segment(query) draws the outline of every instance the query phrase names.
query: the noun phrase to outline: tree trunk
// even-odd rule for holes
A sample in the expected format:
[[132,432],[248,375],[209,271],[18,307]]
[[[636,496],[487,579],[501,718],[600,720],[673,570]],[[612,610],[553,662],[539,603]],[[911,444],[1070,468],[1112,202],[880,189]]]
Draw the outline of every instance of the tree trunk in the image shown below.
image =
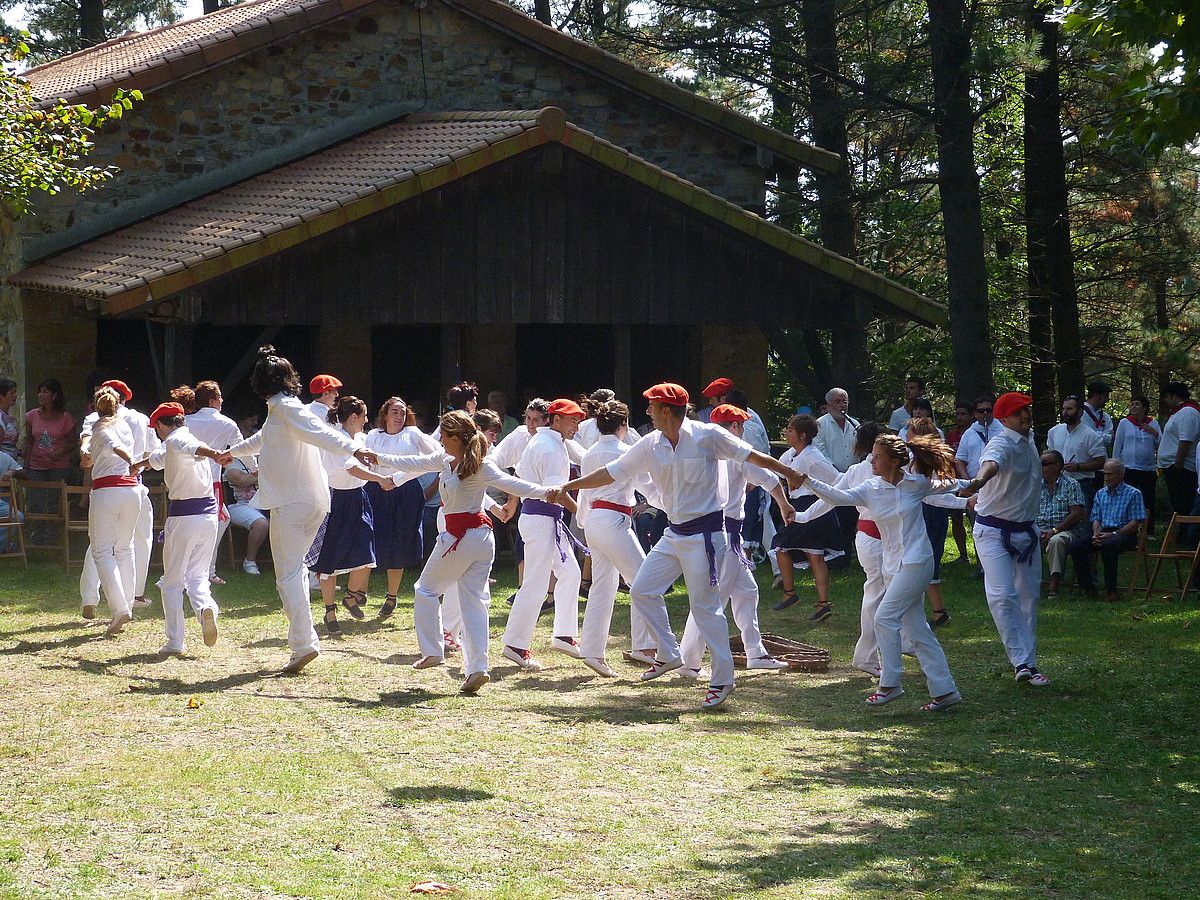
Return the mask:
[[980,185],[973,145],[974,114],[970,92],[971,61],[970,32],[963,0],[928,0],[932,70],[935,103],[934,120],[938,151],[938,180],[944,226],[952,359],[956,396],[968,399],[994,390],[993,358],[988,311],[988,290],[981,215]]
[[[1166,276],[1157,273],[1154,278],[1155,325],[1160,333],[1165,332],[1170,326],[1167,304],[1167,285]],[[1157,393],[1159,405],[1159,415],[1160,421],[1164,421],[1171,411],[1163,401],[1162,396],[1163,388],[1171,379],[1171,370],[1165,356],[1161,356],[1157,366]]]
[[[825,248],[853,260],[858,261],[852,177],[848,166],[849,152],[845,104],[834,80],[841,70],[837,39],[837,0],[804,0],[801,9],[807,64],[812,138],[818,147],[838,154],[845,163],[837,173],[812,172],[817,192],[820,241]],[[851,311],[851,322],[832,331],[831,357],[833,386],[843,387],[850,394],[850,408],[860,411],[874,408],[874,398],[870,388],[870,361],[867,345],[867,328],[873,312],[869,300],[857,295],[846,299]]]
[[106,40],[104,21],[104,0],[80,0],[79,7],[80,45],[81,49],[89,47],[102,43]]
[[535,0],[534,7],[535,18],[540,22],[548,26],[552,26],[550,0]]
[[[819,337],[814,331],[795,328],[788,330],[772,326],[764,329],[772,348],[793,375],[804,387],[814,402],[822,402],[830,374],[824,363],[824,352],[819,343]],[[814,349],[819,351],[815,359],[813,353]]]

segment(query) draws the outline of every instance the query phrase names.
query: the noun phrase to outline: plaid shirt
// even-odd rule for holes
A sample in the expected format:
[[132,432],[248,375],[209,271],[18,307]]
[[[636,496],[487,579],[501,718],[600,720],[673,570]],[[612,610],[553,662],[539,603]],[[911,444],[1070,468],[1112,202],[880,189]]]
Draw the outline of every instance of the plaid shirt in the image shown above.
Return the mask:
[[[1070,506],[1085,507],[1085,500],[1081,489],[1075,480],[1060,474],[1052,493],[1048,488],[1044,478],[1042,481],[1039,508],[1036,525],[1039,530],[1053,530],[1068,516]],[[1080,531],[1082,522],[1073,529],[1072,534]]]
[[1094,500],[1090,521],[1100,523],[1102,530],[1113,531],[1134,521],[1140,521],[1146,518],[1146,510],[1141,492],[1127,483],[1121,482],[1113,492],[1107,486],[1098,491]]

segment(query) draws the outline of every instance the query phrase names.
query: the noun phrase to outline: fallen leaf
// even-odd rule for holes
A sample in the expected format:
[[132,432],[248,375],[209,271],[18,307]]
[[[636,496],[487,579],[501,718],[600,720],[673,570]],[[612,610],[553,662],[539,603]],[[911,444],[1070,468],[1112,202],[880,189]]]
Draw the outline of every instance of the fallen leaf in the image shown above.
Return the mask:
[[199,709],[204,705],[204,701],[193,696],[188,699],[186,706],[189,709]]
[[453,893],[455,889],[444,883],[436,881],[423,881],[413,884],[410,888],[410,893],[429,894],[446,894]]

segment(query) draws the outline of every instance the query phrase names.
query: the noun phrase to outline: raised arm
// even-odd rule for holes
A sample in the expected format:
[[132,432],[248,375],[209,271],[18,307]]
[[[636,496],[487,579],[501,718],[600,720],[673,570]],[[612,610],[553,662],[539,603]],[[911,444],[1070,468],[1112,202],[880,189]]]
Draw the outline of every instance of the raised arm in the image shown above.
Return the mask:
[[504,471],[492,461],[485,458],[482,463],[481,474],[488,485],[499,489],[510,495],[528,498],[544,498],[548,496],[549,490],[546,486],[539,485],[511,475]]
[[800,485],[807,484],[808,488],[822,500],[833,506],[866,506],[866,497],[863,485],[844,490],[815,479],[797,473],[800,478]]
[[379,463],[398,470],[390,478],[397,487],[420,475],[435,472],[441,472],[446,455],[443,450],[435,453],[415,455],[404,455],[378,454]]

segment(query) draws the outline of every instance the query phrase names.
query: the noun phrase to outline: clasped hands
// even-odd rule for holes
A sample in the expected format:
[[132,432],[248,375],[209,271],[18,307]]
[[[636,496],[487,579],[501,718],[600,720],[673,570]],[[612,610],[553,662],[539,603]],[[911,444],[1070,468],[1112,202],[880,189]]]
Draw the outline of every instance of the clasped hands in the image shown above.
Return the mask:
[[566,506],[567,493],[562,486],[548,488],[545,495],[545,502],[562,506]]

